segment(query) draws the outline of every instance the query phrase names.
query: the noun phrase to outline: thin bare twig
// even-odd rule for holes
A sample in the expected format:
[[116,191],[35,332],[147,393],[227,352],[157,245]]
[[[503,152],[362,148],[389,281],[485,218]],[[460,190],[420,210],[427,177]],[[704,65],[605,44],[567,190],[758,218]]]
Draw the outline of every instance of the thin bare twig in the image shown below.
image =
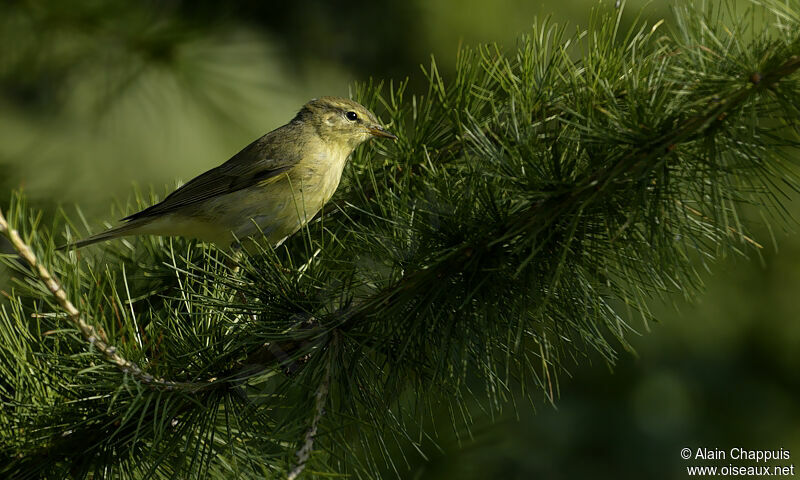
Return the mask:
[[16,230],[10,227],[1,210],[0,212],[0,232],[6,236],[22,259],[28,263],[65,311],[65,315],[53,315],[57,318],[63,318],[79,330],[85,339],[111,363],[121,370],[144,384],[172,389],[184,389],[197,390],[208,387],[206,383],[177,382],[155,377],[141,369],[137,364],[125,358],[118,353],[116,347],[110,344],[104,332],[87,323],[82,314],[67,297],[66,293],[56,278],[38,260],[31,247],[25,243]]
[[297,465],[288,472],[288,480],[295,480],[303,471],[310,456],[313,449],[314,439],[316,435],[319,421],[324,413],[325,406],[329,389],[331,365],[329,361],[324,376],[315,394],[315,399],[316,397],[314,416],[308,430],[306,431],[303,445],[295,454],[297,458]]

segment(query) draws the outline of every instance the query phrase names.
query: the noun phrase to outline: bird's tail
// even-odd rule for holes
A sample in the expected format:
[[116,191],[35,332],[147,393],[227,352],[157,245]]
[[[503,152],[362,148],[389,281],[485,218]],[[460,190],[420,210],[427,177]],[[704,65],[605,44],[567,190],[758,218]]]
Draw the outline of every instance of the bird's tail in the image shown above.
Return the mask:
[[57,250],[78,249],[93,244],[128,235],[135,234],[137,229],[141,228],[145,223],[149,223],[149,218],[145,221],[132,221],[86,238],[73,243],[70,243],[57,247]]

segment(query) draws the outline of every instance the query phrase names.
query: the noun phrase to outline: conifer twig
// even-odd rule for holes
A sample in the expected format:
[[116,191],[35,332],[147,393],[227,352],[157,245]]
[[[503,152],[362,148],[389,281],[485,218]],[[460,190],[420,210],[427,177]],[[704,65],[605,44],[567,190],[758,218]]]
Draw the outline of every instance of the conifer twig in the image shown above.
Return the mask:
[[65,292],[58,281],[38,259],[30,246],[26,244],[15,229],[11,228],[1,210],[0,212],[0,232],[7,237],[16,251],[30,266],[66,312],[65,319],[80,331],[84,338],[96,349],[102,353],[106,360],[113,364],[118,368],[142,383],[171,389],[180,388],[200,389],[206,385],[187,382],[176,382],[156,377],[146,372],[134,362],[125,358],[118,353],[116,347],[110,344],[105,333],[85,321],[81,313],[68,298]]
[[323,378],[315,393],[315,406],[313,419],[305,435],[303,444],[295,454],[297,458],[297,465],[291,469],[287,476],[288,480],[295,480],[303,471],[305,467],[313,449],[314,440],[317,432],[318,424],[324,412],[326,402],[329,389],[330,377],[330,363],[329,361]]
[[[727,229],[732,233],[740,236],[741,238],[755,247],[759,249],[764,249],[763,245],[746,235],[733,228],[732,226],[727,226]],[[711,218],[703,214],[702,212],[682,203],[682,202],[678,200],[677,203],[691,213],[707,221],[714,221]]]

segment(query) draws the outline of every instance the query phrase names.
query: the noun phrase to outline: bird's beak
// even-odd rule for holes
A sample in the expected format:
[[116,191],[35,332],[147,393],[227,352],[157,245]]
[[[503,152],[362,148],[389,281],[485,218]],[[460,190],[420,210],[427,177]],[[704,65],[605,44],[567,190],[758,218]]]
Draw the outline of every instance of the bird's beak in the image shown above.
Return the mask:
[[380,125],[376,125],[368,128],[369,133],[377,137],[390,138],[388,139],[396,140],[397,138],[396,136],[386,131]]

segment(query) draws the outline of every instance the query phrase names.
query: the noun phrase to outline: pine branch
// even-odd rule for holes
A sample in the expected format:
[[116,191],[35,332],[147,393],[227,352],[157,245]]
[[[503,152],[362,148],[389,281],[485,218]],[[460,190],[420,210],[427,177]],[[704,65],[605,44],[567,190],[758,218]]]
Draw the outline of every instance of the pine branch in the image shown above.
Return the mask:
[[[497,255],[497,246],[521,235],[528,235],[547,230],[554,220],[567,215],[579,208],[584,209],[593,202],[600,201],[599,197],[609,189],[627,188],[627,183],[614,184],[621,177],[644,178],[650,171],[659,169],[667,159],[668,154],[685,143],[694,141],[710,128],[715,127],[715,122],[724,122],[729,113],[739,108],[748,98],[774,86],[778,82],[796,72],[800,66],[800,56],[792,55],[777,67],[764,73],[754,72],[741,80],[745,85],[726,99],[720,100],[710,107],[707,113],[682,121],[683,125],[648,144],[632,151],[609,167],[602,167],[564,191],[553,192],[539,202],[511,217],[482,236],[456,247],[439,258],[436,263],[421,270],[409,272],[393,285],[378,292],[370,298],[361,300],[346,310],[337,313],[336,323],[345,328],[356,322],[377,318],[377,313],[405,298],[419,295],[433,284],[455,272],[463,272],[473,257],[491,252]],[[293,340],[285,343],[269,344],[268,351],[293,352],[298,351],[298,344]],[[283,361],[288,355],[269,355],[263,352],[257,357],[260,362]],[[708,220],[712,220],[695,209],[686,207],[690,212]],[[760,248],[759,243],[741,233],[746,241]],[[739,234],[734,228],[728,227],[731,232]],[[318,332],[324,331],[324,327],[319,327]]]
[[310,425],[304,436],[304,440],[300,449],[296,452],[297,464],[288,472],[288,480],[295,480],[304,470],[313,450],[314,441],[317,431],[319,423],[324,413],[326,401],[330,386],[330,371],[331,367],[329,362],[326,367],[324,375],[314,395],[315,401],[314,414]]
[[58,281],[37,258],[31,247],[24,242],[16,230],[10,227],[1,210],[0,212],[0,233],[6,236],[20,256],[36,273],[40,279],[66,312],[66,316],[62,317],[79,330],[86,341],[103,355],[107,361],[114,365],[122,372],[130,375],[142,384],[157,388],[174,389],[180,389],[190,391],[199,391],[209,387],[210,383],[178,382],[154,376],[146,372],[135,363],[125,358],[119,354],[116,347],[110,344],[105,332],[96,328],[85,320],[80,312],[68,298]]

